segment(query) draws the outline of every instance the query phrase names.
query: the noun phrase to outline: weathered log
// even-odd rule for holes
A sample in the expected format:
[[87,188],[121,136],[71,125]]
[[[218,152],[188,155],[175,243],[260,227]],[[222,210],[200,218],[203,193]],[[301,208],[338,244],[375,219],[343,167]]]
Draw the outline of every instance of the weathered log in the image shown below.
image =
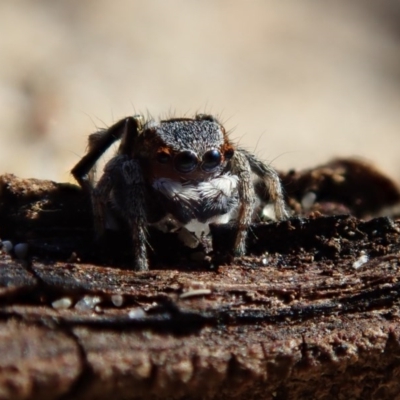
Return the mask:
[[[93,244],[89,202],[76,186],[33,180],[21,180],[9,175],[0,178],[0,238],[30,244],[29,258],[18,260],[19,253],[4,246],[0,256],[0,399],[228,399],[391,399],[400,398],[400,222],[384,217],[363,221],[351,216],[323,216],[320,212],[344,209],[365,216],[394,204],[400,199],[396,186],[377,173],[371,181],[372,188],[381,190],[373,202],[356,202],[338,197],[337,187],[330,195],[327,188],[307,211],[301,208],[301,200],[311,189],[318,194],[318,185],[299,184],[310,171],[302,175],[291,173],[282,178],[297,176],[296,180],[286,186],[290,203],[300,214],[312,216],[302,219],[295,217],[282,223],[254,224],[249,240],[250,256],[234,259],[229,256],[232,234],[229,226],[212,226],[213,252],[202,261],[196,261],[200,249],[186,249],[175,236],[152,232],[153,269],[147,273],[129,270],[129,249],[123,235],[111,235],[101,246]],[[331,166],[331,176],[336,167],[332,164],[313,171],[316,182]],[[366,179],[364,189],[357,187],[357,197],[371,190]],[[368,174],[360,165],[356,171]]]

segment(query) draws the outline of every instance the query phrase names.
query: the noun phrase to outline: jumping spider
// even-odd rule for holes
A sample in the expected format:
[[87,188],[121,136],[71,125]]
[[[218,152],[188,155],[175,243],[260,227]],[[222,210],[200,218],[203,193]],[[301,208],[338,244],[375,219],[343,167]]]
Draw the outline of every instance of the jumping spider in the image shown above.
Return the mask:
[[[132,237],[135,270],[148,270],[146,231],[147,225],[155,225],[161,229],[173,226],[196,232],[200,223],[207,228],[210,223],[233,223],[236,231],[234,255],[245,255],[248,229],[259,207],[255,190],[253,174],[257,176],[266,189],[273,204],[276,219],[281,220],[287,217],[280,181],[276,171],[245,150],[234,146],[221,123],[211,115],[198,114],[193,118],[174,118],[157,122],[151,120],[145,121],[144,116],[138,115],[121,120],[110,127],[90,135],[87,153],[71,171],[82,188],[90,194],[93,208],[94,226],[97,235],[101,236],[106,228],[106,214],[111,204],[128,224]],[[121,140],[117,154],[106,164],[103,175],[95,185],[93,180],[96,163],[106,150],[117,140]]]

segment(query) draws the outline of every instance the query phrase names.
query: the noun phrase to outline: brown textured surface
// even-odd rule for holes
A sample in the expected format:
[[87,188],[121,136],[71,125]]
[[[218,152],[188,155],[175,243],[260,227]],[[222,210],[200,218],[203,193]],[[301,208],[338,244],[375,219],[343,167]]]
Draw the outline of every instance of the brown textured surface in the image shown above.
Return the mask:
[[[19,179],[9,175],[0,179],[0,237],[18,242],[25,239],[30,245],[30,262],[18,261],[3,252],[0,256],[0,354],[0,399],[204,399],[226,399],[234,396],[239,399],[400,399],[400,269],[400,222],[384,217],[363,221],[351,216],[322,216],[320,211],[341,206],[353,211],[354,203],[339,198],[335,190],[325,190],[321,201],[313,205],[315,211],[297,209],[300,215],[312,214],[308,219],[295,218],[283,223],[253,225],[249,256],[231,260],[228,254],[230,231],[227,226],[213,227],[214,254],[209,261],[196,264],[187,250],[163,263],[162,255],[175,243],[174,253],[182,250],[173,238],[163,237],[158,255],[154,256],[155,270],[139,273],[127,269],[128,257],[119,241],[120,251],[112,264],[113,253],[105,251],[110,267],[91,264],[99,259],[99,248],[91,244],[90,220],[87,216],[87,203],[75,186]],[[342,161],[348,167],[343,184],[356,173],[371,174],[371,185],[355,187],[354,194],[363,198],[361,191],[381,193],[372,204],[366,201],[360,213],[367,215],[397,203],[399,195],[393,182],[366,167]],[[311,189],[308,183],[303,190],[289,191],[289,204],[300,207],[302,197]],[[316,182],[321,182],[319,170],[334,176],[337,162],[315,169]],[[61,298],[69,298],[73,305],[68,309],[55,309],[51,303]],[[82,298],[86,295],[99,297],[97,307],[82,307]],[[287,175],[297,179],[291,183],[297,188],[309,171]],[[124,300],[122,307],[114,306],[112,295],[121,294]],[[355,263],[367,254],[369,259],[357,269]],[[320,186],[312,186],[318,196]]]

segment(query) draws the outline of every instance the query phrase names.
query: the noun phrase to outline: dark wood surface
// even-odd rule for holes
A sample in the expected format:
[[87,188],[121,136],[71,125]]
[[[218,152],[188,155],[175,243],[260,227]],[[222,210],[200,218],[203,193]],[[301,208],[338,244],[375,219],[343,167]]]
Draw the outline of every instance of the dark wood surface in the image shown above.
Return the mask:
[[[230,256],[231,231],[228,225],[212,228],[213,252],[202,258],[202,249],[188,250],[172,235],[152,234],[152,271],[136,272],[129,269],[129,249],[123,235],[107,237],[101,244],[92,242],[90,207],[86,198],[76,186],[35,180],[22,180],[7,174],[0,178],[0,238],[30,245],[28,258],[20,260],[12,250],[9,255],[3,248],[0,259],[0,399],[229,399],[393,399],[400,398],[400,268],[400,223],[394,218],[370,216],[381,211],[395,216],[399,195],[395,184],[369,166],[350,160],[339,160],[322,167],[300,173],[282,174],[290,205],[296,214],[291,220],[280,223],[256,224],[252,227],[248,256],[234,259]],[[302,198],[311,191],[317,194],[316,201],[309,210],[302,208]],[[338,210],[346,210],[351,215],[336,215]]]

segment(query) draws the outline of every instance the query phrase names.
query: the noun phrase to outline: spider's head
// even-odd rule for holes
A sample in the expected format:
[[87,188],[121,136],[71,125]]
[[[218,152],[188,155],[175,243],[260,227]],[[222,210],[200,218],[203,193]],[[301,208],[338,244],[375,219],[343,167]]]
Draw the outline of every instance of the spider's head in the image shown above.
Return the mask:
[[225,169],[234,152],[233,146],[230,142],[223,126],[212,116],[199,114],[193,119],[185,118],[164,120],[157,124],[152,124],[143,131],[152,145],[150,161],[153,178],[167,177],[172,179],[201,181],[210,179],[221,174]]

